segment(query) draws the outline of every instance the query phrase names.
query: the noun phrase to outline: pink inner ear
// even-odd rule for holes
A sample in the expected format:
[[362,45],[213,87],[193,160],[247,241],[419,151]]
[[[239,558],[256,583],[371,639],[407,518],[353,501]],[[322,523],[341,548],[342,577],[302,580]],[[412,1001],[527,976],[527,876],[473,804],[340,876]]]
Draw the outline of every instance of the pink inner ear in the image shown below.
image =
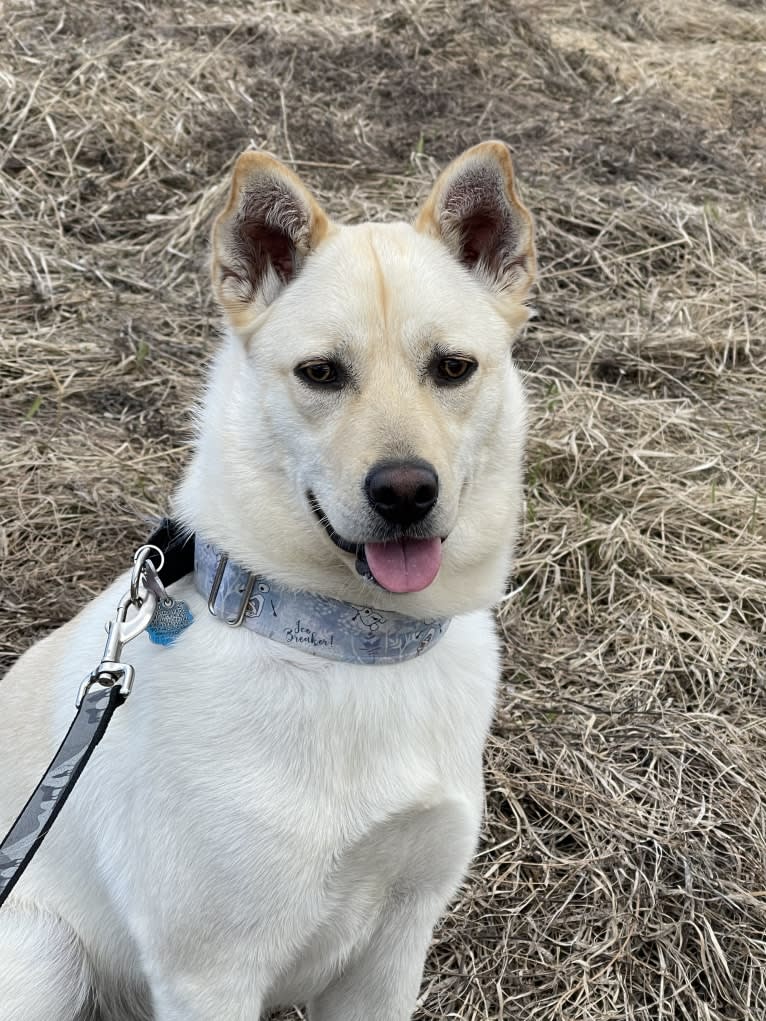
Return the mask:
[[481,268],[499,279],[504,275],[517,241],[515,221],[498,167],[479,164],[470,166],[464,173],[448,183],[444,198],[443,215],[451,230],[457,233],[456,254],[465,267],[472,270]]
[[263,252],[275,269],[282,280],[286,283],[292,278],[294,271],[294,245],[288,236],[281,230],[263,225],[258,228],[258,242]]
[[291,280],[295,272],[295,248],[290,238],[283,231],[260,222],[251,220],[243,223],[240,229],[241,252],[250,280],[254,287],[258,286],[270,264],[285,285]]
[[491,267],[497,262],[496,255],[498,245],[499,225],[490,211],[477,211],[462,222],[460,254],[461,261],[469,268],[473,268],[481,260]]

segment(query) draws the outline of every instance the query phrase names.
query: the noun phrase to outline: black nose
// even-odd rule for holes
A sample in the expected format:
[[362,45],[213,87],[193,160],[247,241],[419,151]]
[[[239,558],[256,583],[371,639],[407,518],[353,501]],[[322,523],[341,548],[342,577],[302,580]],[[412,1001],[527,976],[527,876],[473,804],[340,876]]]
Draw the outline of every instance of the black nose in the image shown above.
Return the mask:
[[365,488],[369,502],[375,511],[390,523],[406,526],[421,521],[431,510],[437,501],[439,484],[437,473],[431,465],[421,460],[383,462],[372,468],[365,481]]

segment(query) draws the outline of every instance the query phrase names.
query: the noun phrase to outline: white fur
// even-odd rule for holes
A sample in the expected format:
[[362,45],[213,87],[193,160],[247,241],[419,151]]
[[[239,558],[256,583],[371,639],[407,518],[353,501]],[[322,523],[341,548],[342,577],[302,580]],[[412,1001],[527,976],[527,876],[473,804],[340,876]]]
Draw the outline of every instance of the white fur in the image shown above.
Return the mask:
[[[80,1021],[94,997],[104,1021],[251,1021],[270,1004],[307,1003],[312,1021],[403,1021],[413,1011],[432,926],[456,889],[475,846],[482,812],[482,749],[492,713],[500,657],[489,607],[501,594],[517,527],[525,402],[510,356],[510,329],[480,284],[434,239],[403,225],[336,228],[257,322],[228,334],[212,374],[201,418],[199,447],[179,493],[182,518],[244,565],[288,584],[423,616],[456,614],[444,639],[416,661],[368,667],[317,659],[212,619],[188,578],[171,590],[190,604],[195,622],[171,648],[154,646],[144,634],[125,649],[137,675],[134,692],[116,715],[57,822],[0,917],[0,1021]],[[105,622],[128,585],[124,575],[69,624],[25,653],[0,687],[0,828],[6,829],[39,778],[72,717],[77,684],[101,657]],[[440,476],[439,529],[448,534],[440,575],[425,591],[396,597],[359,580],[350,557],[333,546],[305,503],[306,487],[312,487],[339,533],[358,540],[369,523],[361,482],[374,461],[405,452],[431,460]],[[357,370],[359,391],[330,400],[301,388],[291,371],[296,363],[341,344]],[[463,388],[436,392],[420,371],[435,341],[479,358],[478,378]]]

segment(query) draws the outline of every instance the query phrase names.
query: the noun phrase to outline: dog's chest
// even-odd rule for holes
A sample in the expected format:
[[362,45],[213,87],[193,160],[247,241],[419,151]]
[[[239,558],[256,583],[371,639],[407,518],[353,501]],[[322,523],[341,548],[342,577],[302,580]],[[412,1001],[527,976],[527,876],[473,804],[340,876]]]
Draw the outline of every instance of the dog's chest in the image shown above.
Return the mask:
[[110,730],[111,757],[122,763],[127,787],[107,804],[95,771],[84,776],[80,820],[93,836],[112,904],[129,904],[127,924],[144,957],[169,953],[193,961],[203,944],[224,947],[227,940],[257,948],[259,969],[270,976],[274,1000],[298,998],[320,984],[371,931],[388,901],[404,891],[454,883],[474,841],[481,812],[481,751],[492,709],[497,665],[493,632],[485,617],[455,622],[441,644],[420,658],[393,666],[369,667],[319,660],[252,635],[230,631],[192,605],[197,621],[172,648],[135,644],[136,689]]

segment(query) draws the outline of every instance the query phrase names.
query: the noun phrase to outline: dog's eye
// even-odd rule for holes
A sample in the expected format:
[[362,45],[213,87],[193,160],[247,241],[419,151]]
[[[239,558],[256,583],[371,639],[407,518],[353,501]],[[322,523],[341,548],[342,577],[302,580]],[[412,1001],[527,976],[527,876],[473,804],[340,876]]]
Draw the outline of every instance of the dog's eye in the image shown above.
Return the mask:
[[432,367],[432,374],[436,383],[447,384],[454,384],[464,382],[473,374],[477,367],[477,363],[472,359],[459,356],[442,357],[435,361]]
[[298,366],[295,370],[296,375],[311,385],[320,386],[340,386],[342,381],[342,374],[338,365],[330,361],[312,361]]

